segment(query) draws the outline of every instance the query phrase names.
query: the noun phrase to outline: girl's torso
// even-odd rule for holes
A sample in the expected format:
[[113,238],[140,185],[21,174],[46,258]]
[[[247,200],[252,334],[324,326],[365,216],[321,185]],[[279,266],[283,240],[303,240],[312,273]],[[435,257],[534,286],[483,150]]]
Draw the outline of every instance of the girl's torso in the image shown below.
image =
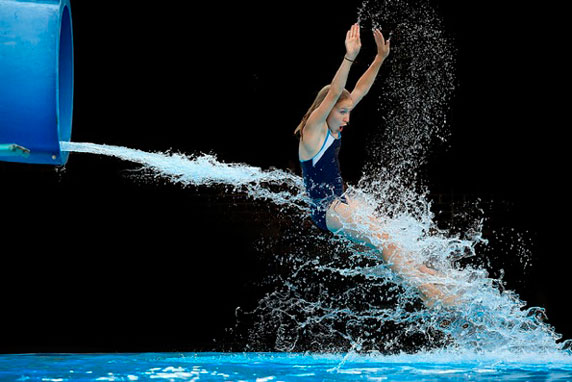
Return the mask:
[[[324,143],[327,138],[329,130],[328,126],[326,122],[324,122],[323,126],[320,130],[319,134],[304,136],[304,139],[300,139],[299,144],[299,148],[298,152],[300,161],[306,161],[311,159],[317,155],[322,147]],[[339,133],[338,136],[331,136],[335,139],[339,139]]]
[[[314,200],[334,200],[331,198],[340,196],[344,193],[344,188],[340,170],[339,158],[338,158],[341,145],[341,133],[335,138],[326,126],[324,138],[320,141],[317,137],[312,137],[316,142],[310,142],[300,143],[299,153],[303,179],[306,191],[309,197]],[[314,135],[319,137],[319,133]]]

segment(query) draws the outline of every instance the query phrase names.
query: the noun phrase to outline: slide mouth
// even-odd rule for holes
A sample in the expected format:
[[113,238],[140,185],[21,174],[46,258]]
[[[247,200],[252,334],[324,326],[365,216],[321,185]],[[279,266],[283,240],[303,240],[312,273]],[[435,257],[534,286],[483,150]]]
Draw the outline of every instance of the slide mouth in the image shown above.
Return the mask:
[[73,40],[71,16],[68,5],[64,5],[61,18],[59,44],[58,71],[58,119],[59,141],[69,141],[71,138],[71,130],[73,110]]
[[0,9],[0,22],[3,31],[0,35],[0,109],[0,144],[21,146],[29,150],[29,155],[11,155],[11,150],[5,150],[5,155],[0,156],[1,161],[35,164],[62,165],[66,163],[69,154],[60,150],[60,141],[67,141],[71,140],[74,90],[74,63],[72,18],[69,0],[30,1],[22,0],[3,0]]

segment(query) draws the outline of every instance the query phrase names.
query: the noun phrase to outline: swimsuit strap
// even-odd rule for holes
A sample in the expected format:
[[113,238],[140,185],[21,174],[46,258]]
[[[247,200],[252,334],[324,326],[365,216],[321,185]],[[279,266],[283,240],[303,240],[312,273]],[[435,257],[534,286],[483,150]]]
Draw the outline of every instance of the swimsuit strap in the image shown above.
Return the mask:
[[321,158],[329,147],[337,140],[341,139],[341,131],[339,134],[339,138],[335,139],[328,128],[327,133],[327,135],[319,151],[311,158],[307,160],[300,160],[300,162],[304,162],[312,160],[312,164],[314,167]]

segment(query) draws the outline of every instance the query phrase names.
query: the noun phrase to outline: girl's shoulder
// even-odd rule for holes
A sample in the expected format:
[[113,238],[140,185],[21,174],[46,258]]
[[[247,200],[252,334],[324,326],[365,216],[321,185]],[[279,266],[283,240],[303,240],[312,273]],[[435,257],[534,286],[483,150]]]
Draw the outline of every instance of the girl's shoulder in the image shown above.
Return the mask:
[[323,126],[319,127],[315,127],[311,129],[307,129],[307,126],[304,127],[303,134],[303,138],[300,139],[299,144],[299,156],[302,161],[311,159],[313,157],[318,153],[323,143],[327,136],[328,130],[327,123],[324,121]]

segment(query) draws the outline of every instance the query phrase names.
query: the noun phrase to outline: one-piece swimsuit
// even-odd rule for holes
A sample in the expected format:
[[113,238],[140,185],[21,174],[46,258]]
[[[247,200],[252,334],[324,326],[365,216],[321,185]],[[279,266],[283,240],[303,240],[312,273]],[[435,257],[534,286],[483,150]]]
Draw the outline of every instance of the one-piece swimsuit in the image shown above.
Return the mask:
[[344,191],[343,182],[341,175],[339,161],[339,153],[341,145],[341,131],[337,139],[333,137],[328,129],[326,138],[319,152],[313,157],[307,160],[300,161],[305,188],[307,193],[311,200],[311,218],[318,227],[323,230],[328,231],[326,223],[326,213],[333,202],[339,200],[347,205],[347,201],[343,195]]

